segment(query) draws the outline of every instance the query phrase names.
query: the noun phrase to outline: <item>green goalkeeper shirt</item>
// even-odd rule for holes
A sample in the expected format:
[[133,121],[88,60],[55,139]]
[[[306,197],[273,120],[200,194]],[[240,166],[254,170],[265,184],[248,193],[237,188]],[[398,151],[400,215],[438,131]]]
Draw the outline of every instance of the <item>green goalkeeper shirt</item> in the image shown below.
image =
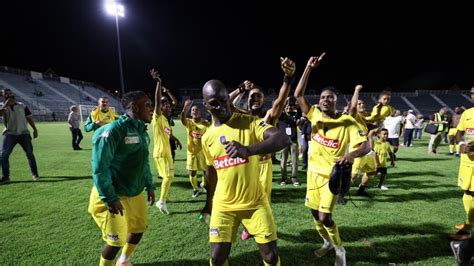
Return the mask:
[[131,197],[142,193],[144,189],[149,190],[155,190],[152,179],[149,163],[149,153],[148,148],[150,140],[146,130],[146,126],[143,121],[137,120],[132,118],[128,115],[124,114],[115,121],[97,129],[93,136],[92,161],[92,175],[94,183],[97,189],[101,200],[108,205],[118,201],[120,196],[126,196]]

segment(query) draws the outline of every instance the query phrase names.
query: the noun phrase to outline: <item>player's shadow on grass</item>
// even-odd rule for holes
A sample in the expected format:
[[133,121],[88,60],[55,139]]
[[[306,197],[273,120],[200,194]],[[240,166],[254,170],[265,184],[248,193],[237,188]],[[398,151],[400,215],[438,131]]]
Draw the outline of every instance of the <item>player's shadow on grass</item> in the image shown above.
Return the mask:
[[446,161],[446,158],[437,158],[431,157],[411,158],[413,157],[407,158],[402,158],[404,157],[398,158],[397,156],[397,161],[417,162],[421,162],[438,161]]
[[304,199],[306,192],[306,188],[300,187],[295,187],[292,185],[286,185],[285,187],[275,188],[272,190],[272,194],[271,199],[272,203],[289,203],[287,202],[301,203],[302,199]]
[[[438,172],[434,171],[411,171],[397,172],[391,173],[389,168],[387,178],[387,183],[388,182],[390,182],[388,180],[399,180],[404,178],[416,176],[418,177],[427,176],[432,176],[441,177],[446,176]],[[376,178],[380,177],[379,175],[374,178]],[[401,181],[399,182],[403,182],[405,181]]]
[[144,263],[142,264],[138,263],[134,263],[134,265],[141,266],[169,266],[167,265],[174,266],[180,266],[189,265],[204,266],[204,265],[208,266],[209,264],[209,260],[174,260],[172,261],[160,261],[149,263]]
[[181,214],[191,214],[196,213],[196,214],[201,212],[202,208],[194,210],[182,211],[175,211],[171,210],[170,213],[170,215]]
[[[378,264],[387,264],[391,262],[398,263],[409,263],[440,256],[450,256],[451,252],[444,228],[437,224],[428,223],[430,224],[410,225],[387,224],[365,227],[340,226],[341,237],[345,244],[348,265],[358,262],[362,262]],[[282,260],[282,265],[306,265],[315,263],[323,265],[328,265],[334,263],[334,251],[332,251],[322,258],[318,259],[313,255],[312,250],[318,248],[322,245],[322,240],[315,230],[303,230],[297,235],[282,232],[278,232],[279,239],[285,240],[296,244],[301,243],[301,247],[294,247],[288,248],[282,245],[279,249]],[[386,239],[378,239],[381,237],[390,237],[389,241]]]
[[0,214],[0,222],[5,222],[11,220],[16,220],[14,219],[19,218],[25,216],[25,214],[13,213],[3,213],[5,214]]
[[92,180],[92,176],[41,176],[40,180],[34,181],[30,179],[26,180],[13,180],[7,183],[1,185],[6,185],[18,183],[51,183],[69,181],[84,180],[88,179]]
[[[446,185],[446,184],[434,181],[427,182],[423,180],[397,180],[395,176],[392,180],[392,176],[391,175],[389,180],[387,177],[387,181],[385,183],[389,188],[390,189],[400,189],[407,190],[433,188],[443,188],[454,187],[454,185]],[[375,183],[374,181],[374,187],[375,185],[376,181]]]
[[373,193],[369,190],[368,192],[374,196],[372,198],[360,197],[353,196],[353,201],[365,201],[388,202],[397,202],[402,203],[410,201],[419,201],[434,202],[446,200],[453,198],[456,199],[460,199],[462,196],[462,191],[456,188],[439,191],[431,191],[421,192],[417,191],[409,192],[402,194],[391,194],[377,191]]

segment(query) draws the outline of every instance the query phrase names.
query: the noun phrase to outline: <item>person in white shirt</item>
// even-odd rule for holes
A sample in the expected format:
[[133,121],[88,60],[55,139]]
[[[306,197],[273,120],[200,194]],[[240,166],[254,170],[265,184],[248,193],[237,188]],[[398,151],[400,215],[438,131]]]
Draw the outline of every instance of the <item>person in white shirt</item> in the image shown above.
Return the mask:
[[415,124],[414,139],[421,139],[423,130],[423,126],[424,118],[422,114],[419,114],[415,117],[417,118]]
[[416,118],[414,114],[413,115],[413,110],[409,109],[408,112],[405,123],[404,138],[403,145],[407,147],[408,147],[412,146],[412,142],[413,134],[415,128]]
[[393,152],[394,156],[398,150],[399,144],[399,140],[401,127],[404,121],[402,116],[400,110],[396,110],[396,112],[391,116],[387,117],[384,121],[384,126],[388,131],[388,141],[392,147]]

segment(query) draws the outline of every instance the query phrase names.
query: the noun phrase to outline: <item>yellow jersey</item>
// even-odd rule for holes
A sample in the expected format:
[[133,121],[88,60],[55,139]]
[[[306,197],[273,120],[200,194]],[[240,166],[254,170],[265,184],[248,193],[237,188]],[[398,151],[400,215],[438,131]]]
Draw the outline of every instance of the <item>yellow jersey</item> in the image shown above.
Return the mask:
[[354,118],[357,123],[357,124],[364,132],[367,135],[369,131],[367,126],[366,119],[365,119],[368,115],[369,114],[364,114],[359,113],[355,114]]
[[264,132],[268,129],[272,127],[257,117],[238,113],[233,113],[230,119],[224,124],[218,127],[211,125],[202,138],[202,149],[208,166],[212,166],[216,169],[217,175],[217,183],[213,201],[213,209],[224,211],[232,211],[256,209],[268,205],[268,201],[265,195],[261,184],[259,180],[259,155],[251,156],[245,159],[241,158],[232,158],[227,155],[223,143],[225,142],[236,141],[245,146],[255,144],[264,140]]
[[383,142],[379,140],[374,145],[374,149],[377,154],[380,165],[380,167],[382,167],[386,168],[386,165],[388,156],[390,156],[391,150],[390,144],[387,142]]
[[379,124],[383,123],[384,119],[389,116],[390,116],[395,113],[396,109],[389,105],[383,105],[381,108],[380,113],[378,113],[377,106],[380,104],[376,104],[372,109],[370,116],[365,117],[365,120],[369,122],[373,122]]
[[361,143],[367,141],[367,137],[362,129],[358,127],[357,123],[354,118],[348,115],[342,115],[335,119],[323,117],[319,107],[313,105],[307,114],[307,117],[312,125],[309,160],[308,165],[308,169],[314,172],[325,176],[329,176],[336,160],[345,155],[348,148],[355,148]]
[[[467,143],[474,141],[474,107],[472,107],[462,113],[457,129],[459,131],[464,131],[464,141]],[[465,164],[469,165],[474,166],[474,154],[470,154],[462,153],[461,156],[461,164]]]
[[168,154],[171,158],[170,137],[172,133],[172,130],[165,116],[162,114],[158,115],[154,112],[151,124],[153,136],[153,142],[154,146],[153,151],[153,158],[164,157]]
[[186,125],[185,125],[187,133],[187,149],[188,153],[194,154],[198,154],[202,149],[202,146],[201,141],[202,137],[210,125],[208,121],[201,119],[201,121],[197,123],[192,119],[187,118],[186,121]]
[[103,112],[99,107],[96,107],[91,113],[90,115],[93,122],[97,121],[101,121],[107,124],[111,122],[115,121],[118,116],[112,108],[108,108],[108,110],[107,112]]

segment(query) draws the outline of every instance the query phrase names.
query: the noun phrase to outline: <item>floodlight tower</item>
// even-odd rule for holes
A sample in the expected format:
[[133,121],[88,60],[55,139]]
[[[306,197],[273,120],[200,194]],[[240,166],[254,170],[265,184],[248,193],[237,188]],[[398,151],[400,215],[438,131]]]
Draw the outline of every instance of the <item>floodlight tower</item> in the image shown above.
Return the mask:
[[123,17],[125,16],[125,12],[124,7],[123,5],[113,0],[107,0],[105,3],[105,9],[108,14],[111,15],[115,16],[116,27],[117,39],[118,54],[119,60],[120,84],[121,82],[121,96],[123,96],[125,92],[124,83],[123,72],[122,63],[121,48],[120,44],[119,23],[119,17]]

